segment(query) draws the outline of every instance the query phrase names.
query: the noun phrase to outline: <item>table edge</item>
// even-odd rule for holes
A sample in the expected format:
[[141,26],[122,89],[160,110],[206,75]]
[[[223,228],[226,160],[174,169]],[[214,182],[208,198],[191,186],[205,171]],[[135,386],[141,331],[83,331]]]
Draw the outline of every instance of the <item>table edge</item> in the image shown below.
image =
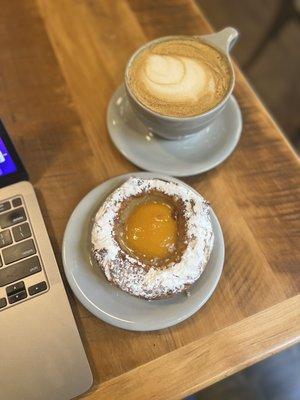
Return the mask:
[[[300,164],[300,159],[296,149],[292,144],[277,121],[264,102],[260,96],[253,87],[250,83],[246,74],[239,65],[239,64],[235,57],[231,54],[230,56],[232,60],[235,71],[236,76],[236,80],[235,87],[233,93],[235,96],[236,85],[239,80],[242,84],[246,86],[248,91],[250,92],[258,108],[260,108],[264,114],[266,114],[272,124],[277,132],[283,140],[285,144],[296,161]],[[196,4],[195,0],[190,0],[190,3],[196,13],[204,20],[207,25],[209,32],[207,33],[212,33],[216,31],[213,26],[209,20],[209,17],[205,13],[199,4]],[[238,94],[236,97],[238,98]]]
[[297,295],[282,302],[220,330],[199,339],[112,379],[93,387],[83,398],[87,400],[117,399],[122,400],[128,399],[130,393],[130,399],[144,399],[147,392],[147,399],[164,400],[176,400],[198,391],[247,367],[300,341],[300,295]]

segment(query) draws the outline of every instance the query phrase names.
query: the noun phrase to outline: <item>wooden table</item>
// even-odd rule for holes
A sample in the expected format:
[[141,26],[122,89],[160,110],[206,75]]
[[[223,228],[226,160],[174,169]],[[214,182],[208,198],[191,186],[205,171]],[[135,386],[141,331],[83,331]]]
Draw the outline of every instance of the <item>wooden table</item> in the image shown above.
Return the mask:
[[[300,336],[300,253],[299,249],[300,177],[299,161],[296,155],[241,73],[236,68],[237,80],[235,92],[243,113],[244,125],[242,137],[237,149],[227,161],[209,173],[185,180],[209,199],[222,224],[226,245],[226,260],[223,274],[214,296],[195,316],[177,326],[158,332],[143,333],[129,332],[111,326],[95,318],[70,295],[77,321],[94,374],[94,386],[86,397],[90,400],[135,399],[176,400],[207,386],[298,341]],[[116,175],[137,170],[134,166],[121,156],[110,141],[105,123],[108,100],[122,80],[125,64],[130,54],[143,43],[158,36],[173,34],[200,34],[210,32],[210,27],[192,0],[136,1],[116,0],[11,0],[1,3],[0,23],[0,113],[20,152],[35,186],[51,240],[61,268],[61,244],[66,223],[74,207],[87,192],[105,180]]]

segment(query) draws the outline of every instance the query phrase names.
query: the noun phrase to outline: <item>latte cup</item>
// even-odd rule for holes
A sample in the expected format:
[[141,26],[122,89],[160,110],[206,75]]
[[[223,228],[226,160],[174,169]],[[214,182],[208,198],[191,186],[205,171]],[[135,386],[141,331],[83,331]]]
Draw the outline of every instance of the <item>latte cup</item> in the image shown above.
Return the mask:
[[129,82],[129,72],[132,65],[135,60],[143,51],[152,46],[161,42],[179,38],[179,36],[170,36],[157,39],[147,43],[136,51],[128,61],[125,72],[125,86],[128,99],[135,114],[139,119],[147,128],[150,132],[170,140],[178,140],[197,133],[201,134],[201,131],[205,130],[217,117],[220,112],[224,109],[233,90],[235,82],[234,72],[230,56],[230,52],[238,37],[238,31],[230,26],[221,31],[203,36],[192,36],[191,39],[198,39],[202,42],[209,44],[219,52],[226,57],[231,70],[231,84],[225,96],[217,105],[202,114],[185,117],[177,116],[168,116],[152,110],[147,107],[138,100],[131,89]]

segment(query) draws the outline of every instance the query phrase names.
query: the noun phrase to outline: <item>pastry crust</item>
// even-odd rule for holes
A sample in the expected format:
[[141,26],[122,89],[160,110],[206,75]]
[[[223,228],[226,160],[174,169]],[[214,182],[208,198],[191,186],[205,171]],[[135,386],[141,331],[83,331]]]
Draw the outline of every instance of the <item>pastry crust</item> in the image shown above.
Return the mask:
[[[212,250],[214,238],[209,213],[210,207],[200,194],[197,194],[186,186],[176,182],[166,181],[159,179],[145,179],[133,177],[129,179],[109,196],[102,205],[96,214],[91,235],[93,257],[104,272],[107,279],[123,290],[135,296],[150,300],[165,298],[186,290],[199,278],[206,266]],[[166,259],[164,263],[139,259],[128,253],[118,241],[117,228],[120,221],[120,213],[131,199],[149,194],[154,192],[167,196],[177,207],[181,215],[184,227],[176,258]]]

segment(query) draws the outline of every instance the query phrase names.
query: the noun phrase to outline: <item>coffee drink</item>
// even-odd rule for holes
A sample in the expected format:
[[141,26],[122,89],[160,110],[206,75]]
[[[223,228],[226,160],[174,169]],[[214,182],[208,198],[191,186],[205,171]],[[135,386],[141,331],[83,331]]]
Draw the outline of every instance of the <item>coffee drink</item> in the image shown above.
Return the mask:
[[233,77],[231,67],[226,56],[213,47],[196,38],[175,37],[171,39],[165,39],[145,48],[133,58],[128,69],[126,78],[128,88],[139,102],[148,109],[166,116],[185,117],[200,115],[212,109],[225,98],[231,87]]

